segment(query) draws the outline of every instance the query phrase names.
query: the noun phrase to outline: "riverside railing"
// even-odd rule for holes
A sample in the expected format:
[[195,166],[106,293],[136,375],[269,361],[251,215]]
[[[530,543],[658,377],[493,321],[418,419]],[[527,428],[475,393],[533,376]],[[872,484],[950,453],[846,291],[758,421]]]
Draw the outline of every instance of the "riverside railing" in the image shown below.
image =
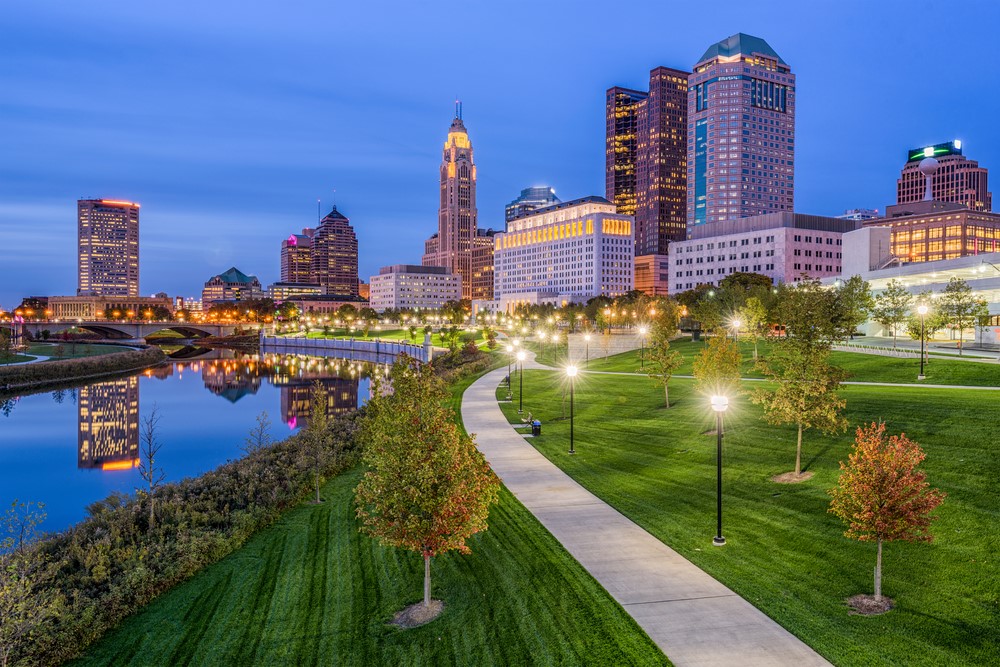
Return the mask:
[[386,362],[404,354],[422,363],[431,362],[433,354],[429,340],[423,346],[403,341],[342,339],[332,338],[310,338],[294,336],[285,337],[265,336],[262,331],[260,338],[260,354],[296,354],[325,357],[335,357],[355,361]]

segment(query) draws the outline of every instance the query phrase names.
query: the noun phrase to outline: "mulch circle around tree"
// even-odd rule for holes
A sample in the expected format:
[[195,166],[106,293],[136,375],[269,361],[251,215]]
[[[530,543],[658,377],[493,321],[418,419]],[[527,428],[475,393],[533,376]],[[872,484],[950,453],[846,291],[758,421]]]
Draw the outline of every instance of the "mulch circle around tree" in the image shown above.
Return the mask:
[[772,477],[771,481],[776,483],[787,484],[800,483],[808,480],[813,477],[814,473],[808,470],[807,472],[803,472],[797,475],[793,472],[788,472]]
[[426,606],[422,601],[411,605],[396,613],[390,623],[402,629],[408,629],[418,627],[427,623],[435,619],[443,612],[444,604],[442,600],[431,600],[430,605]]
[[881,600],[876,601],[873,595],[859,594],[846,599],[846,603],[851,610],[848,614],[853,615],[873,616],[882,614],[887,612],[893,608],[894,604],[891,598],[883,596]]

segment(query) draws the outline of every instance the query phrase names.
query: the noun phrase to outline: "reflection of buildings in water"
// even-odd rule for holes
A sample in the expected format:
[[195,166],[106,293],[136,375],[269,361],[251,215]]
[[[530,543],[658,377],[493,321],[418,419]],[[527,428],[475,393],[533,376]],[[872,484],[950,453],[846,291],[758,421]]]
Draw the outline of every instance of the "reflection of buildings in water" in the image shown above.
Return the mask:
[[174,372],[174,366],[171,364],[161,364],[163,365],[147,369],[143,373],[144,376],[164,380],[172,376]]
[[234,403],[248,394],[256,394],[261,384],[261,374],[260,369],[255,363],[232,360],[219,360],[202,363],[202,377],[205,387],[217,395],[221,396]]
[[139,425],[139,397],[138,376],[93,384],[79,388],[77,401],[79,418],[78,439],[78,468],[110,470],[128,470],[138,465]]
[[[282,418],[291,428],[307,426],[311,411],[311,395],[314,381],[294,380],[280,387],[280,403]],[[326,392],[328,416],[347,413],[358,408],[358,392],[359,380],[355,378],[317,378],[322,384]]]

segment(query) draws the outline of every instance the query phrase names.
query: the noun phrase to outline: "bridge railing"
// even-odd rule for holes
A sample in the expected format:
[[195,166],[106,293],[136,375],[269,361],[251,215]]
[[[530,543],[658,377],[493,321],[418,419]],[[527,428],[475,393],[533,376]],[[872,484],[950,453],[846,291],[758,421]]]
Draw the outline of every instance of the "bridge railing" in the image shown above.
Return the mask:
[[356,360],[381,362],[390,361],[396,357],[405,354],[421,362],[429,362],[432,358],[432,349],[428,346],[422,346],[402,341],[367,340],[293,337],[275,337],[262,335],[260,339],[260,354],[274,353],[279,354],[300,354],[312,356],[335,357]]

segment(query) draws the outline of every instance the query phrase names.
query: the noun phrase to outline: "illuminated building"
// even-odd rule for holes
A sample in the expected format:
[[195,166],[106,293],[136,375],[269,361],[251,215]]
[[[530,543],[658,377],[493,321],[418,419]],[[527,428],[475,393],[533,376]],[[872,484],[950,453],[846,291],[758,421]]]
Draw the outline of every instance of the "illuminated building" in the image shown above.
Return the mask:
[[78,200],[78,283],[77,296],[136,297],[139,293],[139,204],[126,201],[99,199]]
[[634,285],[633,270],[633,217],[617,212],[614,204],[602,197],[591,196],[536,210],[509,222],[507,231],[495,235],[496,297],[500,309],[508,310],[520,303],[541,303],[555,295],[564,295],[566,301],[584,301],[599,295],[614,297],[632,290]]
[[78,421],[78,468],[85,468],[109,470],[130,469],[139,464],[139,399],[138,376],[81,386],[77,389]]
[[280,283],[311,283],[315,282],[312,278],[312,240],[315,234],[315,229],[307,228],[300,234],[293,234],[281,242],[281,248]]
[[227,359],[206,362],[202,369],[202,379],[205,387],[214,394],[234,403],[249,394],[256,394],[260,387],[262,381],[258,367],[252,367],[248,363]]
[[992,196],[988,189],[988,169],[979,166],[979,162],[963,157],[961,140],[909,150],[907,154],[907,161],[897,182],[897,207],[925,200],[926,178],[919,165],[927,158],[934,158],[936,164],[931,177],[931,194],[934,201],[959,204],[974,211],[987,212],[992,211]]
[[492,300],[494,292],[494,259],[495,243],[494,238],[495,232],[491,229],[487,230],[479,229],[472,240],[472,275],[471,282],[472,286],[471,299],[478,300]]
[[794,283],[805,277],[818,278],[841,275],[842,266],[842,235],[861,226],[859,221],[795,213],[786,211],[713,223],[692,228],[690,240],[672,243],[669,250],[669,290],[672,295],[703,284],[718,285],[723,278],[734,273],[758,273],[769,277],[775,283]]
[[358,293],[359,297],[364,300],[370,300],[370,284],[365,282],[359,278],[358,287],[359,292]]
[[795,77],[788,65],[763,39],[740,33],[712,45],[697,62],[688,82],[687,220],[689,235],[696,226],[781,211],[793,212],[794,191]]
[[305,282],[318,283],[322,288],[324,294],[345,297],[357,297],[359,293],[358,286],[358,243],[357,238],[348,218],[338,211],[335,204],[331,211],[320,222],[312,239],[311,278]]
[[279,282],[268,285],[268,294],[271,299],[277,302],[281,302],[298,297],[305,296],[314,296],[323,294],[323,289],[319,284],[311,283],[291,283]]
[[[1000,251],[1000,214],[971,210],[961,205],[934,201],[891,206],[886,210],[891,216],[864,223],[865,227],[888,227],[891,231],[889,251],[894,259],[904,263],[937,261]],[[896,208],[923,210],[909,215],[891,215]]]
[[548,186],[536,186],[520,190],[520,195],[505,206],[505,221],[509,222],[513,219],[524,215],[536,209],[546,207],[562,202],[556,195],[554,189]]
[[461,299],[461,278],[456,274],[449,273],[444,267],[430,266],[394,265],[381,268],[378,275],[371,276],[370,281],[371,290],[370,307],[380,313],[390,309],[429,310],[440,309],[447,301],[457,301]]
[[[478,262],[474,264],[475,247],[483,248],[492,241],[479,232],[477,225],[476,190],[477,177],[472,146],[461,116],[461,107],[459,103],[444,145],[440,173],[440,203],[438,217],[438,231],[425,242],[425,250],[421,263],[425,266],[440,266],[461,277],[463,299],[492,298],[492,289],[487,293],[487,275],[489,271],[485,251],[479,254]],[[473,275],[478,266],[480,275],[478,280],[474,280]]]
[[204,284],[202,295],[202,305],[205,310],[220,302],[236,302],[261,298],[265,295],[260,282],[256,276],[248,276],[234,267],[212,278]]
[[651,296],[667,295],[669,291],[669,255],[657,254],[635,256],[634,261],[634,274],[635,288]]
[[847,210],[841,215],[835,217],[838,219],[847,220],[864,221],[877,219],[880,217],[877,209],[856,208]]
[[637,208],[637,165],[639,157],[639,115],[649,93],[615,86],[606,92],[606,198],[615,204],[618,212],[625,215],[634,216]]
[[312,410],[312,395],[313,385],[317,380],[324,386],[327,402],[327,416],[331,416],[349,413],[358,408],[359,380],[352,377],[339,378],[321,377],[317,375],[310,380],[311,374],[305,373],[300,377],[283,381],[278,377],[277,382],[280,387],[280,407],[283,420],[293,428],[303,428],[307,426]]
[[[48,308],[51,318],[57,320],[75,319],[88,320],[146,319],[146,312],[153,308],[163,307],[172,312],[174,303],[169,297],[164,295],[153,297],[108,297],[86,296],[53,296],[48,298]],[[117,310],[118,316],[113,315]]]

